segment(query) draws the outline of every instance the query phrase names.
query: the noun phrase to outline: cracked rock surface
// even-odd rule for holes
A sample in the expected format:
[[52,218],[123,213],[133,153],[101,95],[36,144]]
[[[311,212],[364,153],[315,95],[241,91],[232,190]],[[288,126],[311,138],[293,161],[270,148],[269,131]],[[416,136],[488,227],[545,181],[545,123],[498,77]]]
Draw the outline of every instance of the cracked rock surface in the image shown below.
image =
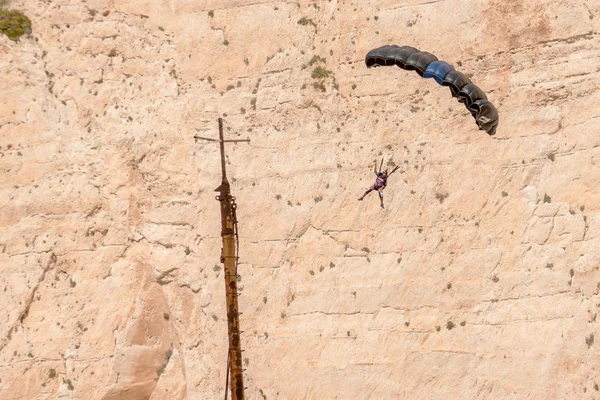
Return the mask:
[[[224,396],[227,341],[219,209],[214,190],[220,183],[218,148],[212,143],[194,142],[193,135],[217,137],[217,117],[224,117],[227,138],[251,138],[251,143],[227,144],[227,167],[240,223],[240,307],[247,399],[592,399],[600,397],[599,330],[600,285],[600,3],[588,0],[563,2],[535,0],[435,1],[99,0],[13,1],[7,6],[21,10],[32,20],[33,34],[16,42],[0,37],[0,399],[216,399]],[[433,81],[396,68],[365,69],[363,58],[369,49],[390,43],[409,44],[437,55],[471,76],[499,109],[500,125],[494,138],[478,130],[467,110]],[[373,181],[372,163],[384,157],[386,167],[401,166],[386,188],[384,211],[373,193],[360,202],[356,200]]]

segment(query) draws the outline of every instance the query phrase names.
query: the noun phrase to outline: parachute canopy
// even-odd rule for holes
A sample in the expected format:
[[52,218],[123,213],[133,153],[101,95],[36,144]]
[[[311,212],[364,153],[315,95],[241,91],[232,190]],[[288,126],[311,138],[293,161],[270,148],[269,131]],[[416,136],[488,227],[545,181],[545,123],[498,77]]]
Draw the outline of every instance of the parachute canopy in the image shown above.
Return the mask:
[[484,93],[482,89],[473,84],[467,76],[460,72],[455,70],[453,66],[443,61],[438,60],[436,56],[430,53],[420,51],[414,47],[408,46],[387,45],[369,51],[365,58],[366,67],[389,66],[395,65],[406,70],[415,70],[422,78],[432,78],[440,85],[449,87],[453,96],[466,106],[474,118],[480,130],[485,130],[490,136],[495,134],[499,119],[497,110]]

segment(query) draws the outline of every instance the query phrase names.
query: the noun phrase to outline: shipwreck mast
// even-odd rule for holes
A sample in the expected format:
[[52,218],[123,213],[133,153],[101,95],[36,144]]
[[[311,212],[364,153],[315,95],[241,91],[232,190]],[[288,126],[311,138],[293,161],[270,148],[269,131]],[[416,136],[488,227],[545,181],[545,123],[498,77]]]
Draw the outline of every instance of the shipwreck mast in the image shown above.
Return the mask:
[[[224,270],[227,313],[228,335],[229,339],[227,381],[231,381],[231,400],[245,400],[244,392],[241,343],[240,334],[238,299],[237,281],[238,253],[239,248],[235,198],[230,194],[230,186],[226,174],[225,151],[224,146],[225,142],[250,142],[250,139],[234,140],[224,140],[223,133],[223,120],[219,117],[219,138],[221,159],[222,179],[221,184],[215,191],[220,193],[215,198],[220,202],[221,216],[221,228],[222,246],[221,261],[224,265]],[[218,140],[198,136],[194,136],[195,139],[214,141]]]

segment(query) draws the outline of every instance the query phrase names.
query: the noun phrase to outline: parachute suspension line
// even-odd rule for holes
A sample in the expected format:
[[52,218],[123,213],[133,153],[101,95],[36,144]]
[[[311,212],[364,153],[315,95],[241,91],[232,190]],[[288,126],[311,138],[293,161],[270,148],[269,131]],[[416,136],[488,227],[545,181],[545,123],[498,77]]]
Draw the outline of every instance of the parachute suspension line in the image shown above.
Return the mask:
[[226,370],[227,368],[226,376],[225,395],[224,400],[227,400],[228,398],[228,394],[229,376],[229,365],[230,359],[229,350],[228,352],[227,363]]

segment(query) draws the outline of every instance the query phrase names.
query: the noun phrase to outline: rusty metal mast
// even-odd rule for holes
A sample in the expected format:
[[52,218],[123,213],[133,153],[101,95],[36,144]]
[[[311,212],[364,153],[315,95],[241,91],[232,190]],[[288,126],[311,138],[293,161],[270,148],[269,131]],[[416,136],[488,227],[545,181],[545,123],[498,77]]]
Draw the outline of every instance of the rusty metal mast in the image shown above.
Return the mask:
[[[214,190],[220,194],[215,198],[220,202],[221,216],[221,227],[222,246],[221,261],[224,265],[229,345],[228,354],[228,383],[231,376],[231,400],[245,400],[244,391],[242,359],[242,354],[240,334],[237,281],[238,251],[238,235],[235,198],[230,194],[230,186],[226,174],[225,151],[224,146],[225,142],[250,142],[250,139],[236,140],[224,140],[223,133],[223,121],[219,117],[219,138],[221,158],[222,178],[221,186]],[[195,139],[214,141],[218,140],[198,136],[194,136]]]

